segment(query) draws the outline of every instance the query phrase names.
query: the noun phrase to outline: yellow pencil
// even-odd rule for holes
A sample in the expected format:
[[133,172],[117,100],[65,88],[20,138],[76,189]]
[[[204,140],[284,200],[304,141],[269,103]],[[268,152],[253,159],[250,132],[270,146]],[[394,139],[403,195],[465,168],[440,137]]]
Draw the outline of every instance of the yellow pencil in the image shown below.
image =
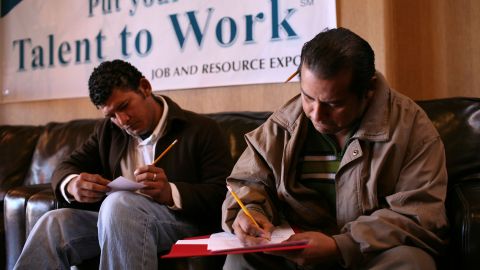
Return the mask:
[[299,71],[298,69],[292,74],[291,74],[285,82],[288,82],[292,79],[297,75],[298,75]]
[[227,188],[230,192],[236,201],[240,206],[244,212],[259,229],[260,227],[248,210],[237,195],[228,184],[227,187]]
[[153,161],[152,165],[155,165],[169,150],[177,143],[178,139],[175,139],[159,156]]

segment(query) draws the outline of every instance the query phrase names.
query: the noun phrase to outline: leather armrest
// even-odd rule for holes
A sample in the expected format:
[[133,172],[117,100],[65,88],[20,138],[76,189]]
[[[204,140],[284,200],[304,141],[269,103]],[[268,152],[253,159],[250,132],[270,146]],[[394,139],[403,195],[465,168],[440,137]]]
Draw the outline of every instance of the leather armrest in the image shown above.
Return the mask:
[[4,214],[5,238],[7,269],[12,269],[22,249],[26,239],[26,224],[25,211],[28,200],[33,195],[45,189],[51,189],[50,184],[40,184],[42,185],[24,186],[16,187],[9,190],[4,200]]
[[480,235],[480,179],[469,179],[468,181],[462,182],[453,186],[449,194],[448,211],[451,224],[451,242],[449,256],[453,263],[457,269],[477,269],[480,264]]
[[50,189],[45,189],[31,196],[28,201],[27,204],[25,216],[26,216],[26,234],[27,238],[34,226],[40,218],[42,216],[49,211],[58,208],[58,203],[55,198],[53,191]]

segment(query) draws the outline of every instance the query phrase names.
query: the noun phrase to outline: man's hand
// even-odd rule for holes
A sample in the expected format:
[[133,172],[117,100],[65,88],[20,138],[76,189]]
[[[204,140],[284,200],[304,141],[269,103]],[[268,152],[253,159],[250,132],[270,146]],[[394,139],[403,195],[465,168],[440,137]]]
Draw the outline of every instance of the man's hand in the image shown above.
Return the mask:
[[280,256],[284,257],[294,262],[299,265],[304,266],[314,264],[326,264],[338,261],[341,255],[336,243],[334,239],[329,236],[319,232],[305,232],[292,235],[286,242],[293,241],[308,240],[308,247],[302,250],[288,251],[279,251],[269,252],[269,254]]
[[146,187],[139,190],[142,193],[149,196],[154,200],[161,204],[169,206],[173,206],[174,204],[171,188],[166,175],[163,169],[157,167],[152,165],[146,165],[136,169],[134,173],[136,181],[143,183]]
[[253,217],[260,227],[259,229],[241,209],[232,225],[235,234],[239,239],[243,243],[248,246],[256,245],[261,244],[266,244],[270,239],[273,228],[272,224],[263,214],[253,210],[249,211]]
[[96,202],[101,200],[110,189],[107,185],[110,181],[96,174],[81,173],[80,175],[74,178],[67,184],[66,189],[69,194],[74,197],[76,201],[84,203],[91,203]]

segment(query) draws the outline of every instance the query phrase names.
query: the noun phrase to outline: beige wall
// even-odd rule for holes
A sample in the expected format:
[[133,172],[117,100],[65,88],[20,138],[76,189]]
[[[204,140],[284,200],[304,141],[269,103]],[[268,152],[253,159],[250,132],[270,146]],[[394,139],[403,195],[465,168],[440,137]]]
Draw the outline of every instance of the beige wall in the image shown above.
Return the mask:
[[[369,41],[375,51],[377,69],[384,73],[394,88],[414,99],[425,99],[458,96],[480,96],[480,60],[480,0],[337,0],[338,25],[349,28]],[[257,111],[274,110],[298,92],[298,83],[280,84],[248,85],[242,86],[170,91],[164,92],[185,108],[202,113],[224,111],[251,110]],[[0,124],[43,124],[50,121],[64,121],[80,118],[102,117],[99,113],[89,102],[88,98],[0,104]]]
[[[298,91],[298,82],[282,84],[249,85],[230,87],[222,87],[199,89],[164,91],[159,92],[170,97],[184,108],[198,112],[205,113],[227,111],[240,111],[244,110],[259,111],[269,111],[273,110],[295,95]],[[61,122],[73,119],[103,117],[103,116],[90,102],[88,98],[78,98],[76,99],[53,100],[37,102],[28,102],[5,104],[0,105],[0,124],[33,124],[37,125],[52,121],[56,121]]]

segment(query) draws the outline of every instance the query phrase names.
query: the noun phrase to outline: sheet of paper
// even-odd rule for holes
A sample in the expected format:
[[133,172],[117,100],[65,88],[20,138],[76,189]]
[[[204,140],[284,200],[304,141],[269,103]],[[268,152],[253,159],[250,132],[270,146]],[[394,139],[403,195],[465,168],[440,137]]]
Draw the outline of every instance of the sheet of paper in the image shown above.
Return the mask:
[[207,245],[209,240],[208,238],[203,238],[201,239],[191,239],[179,240],[175,243],[177,244],[182,245]]
[[122,176],[121,176],[119,177],[118,177],[112,181],[107,185],[111,188],[111,191],[106,194],[108,195],[117,191],[134,191],[144,187],[145,185],[141,183],[136,182],[132,180],[130,180]]
[[[208,242],[208,250],[214,251],[241,248],[245,247],[237,237],[233,234],[225,232],[217,233],[211,235]],[[283,224],[280,226],[276,227],[272,233],[271,238],[268,244],[275,244],[280,243],[288,239],[294,232],[292,228],[287,224]]]

